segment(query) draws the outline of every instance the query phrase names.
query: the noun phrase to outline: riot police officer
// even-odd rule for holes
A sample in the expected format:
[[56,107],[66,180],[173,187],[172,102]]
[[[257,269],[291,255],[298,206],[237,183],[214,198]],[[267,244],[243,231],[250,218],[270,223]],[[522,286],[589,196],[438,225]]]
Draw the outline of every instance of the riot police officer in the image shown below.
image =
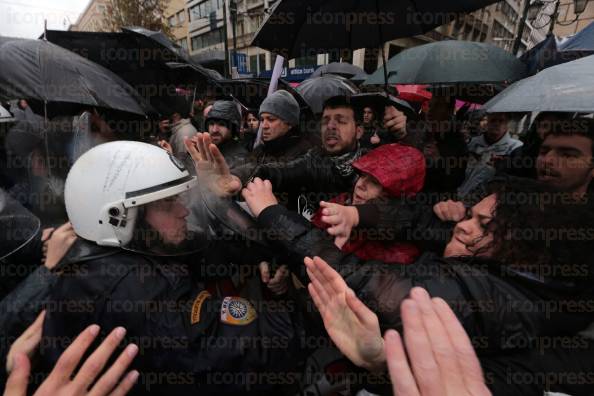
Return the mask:
[[106,334],[119,325],[127,329],[125,341],[137,344],[140,351],[132,366],[141,373],[134,392],[164,394],[197,394],[278,393],[278,384],[291,385],[296,382],[294,364],[298,359],[297,339],[300,332],[297,310],[287,301],[267,301],[262,298],[250,298],[208,285],[204,278],[194,276],[198,262],[196,258],[212,248],[212,209],[204,209],[207,192],[177,159],[158,147],[138,142],[119,141],[100,145],[83,154],[70,170],[65,187],[66,210],[75,231],[82,240],[77,256],[58,264],[59,279],[51,291],[40,350],[43,369],[49,371],[71,339],[90,324],[97,323]]

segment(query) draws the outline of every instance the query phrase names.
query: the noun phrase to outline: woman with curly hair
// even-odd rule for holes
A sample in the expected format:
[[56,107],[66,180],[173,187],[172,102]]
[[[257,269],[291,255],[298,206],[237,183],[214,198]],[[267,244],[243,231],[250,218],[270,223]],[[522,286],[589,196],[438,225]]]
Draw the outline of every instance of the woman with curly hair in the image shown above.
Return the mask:
[[532,180],[508,179],[491,184],[468,212],[466,218],[458,222],[442,256],[426,252],[412,265],[384,265],[380,262],[366,261],[340,251],[333,245],[333,239],[320,229],[313,229],[302,219],[276,204],[270,183],[256,179],[244,190],[243,195],[268,239],[291,254],[293,271],[307,283],[308,277],[302,263],[306,257],[319,256],[338,272],[363,302],[377,314],[380,326],[384,329],[401,327],[399,307],[414,286],[419,286],[427,290],[431,296],[440,297],[448,302],[471,337],[479,337],[483,353],[529,347],[542,336],[572,335],[587,327],[592,320],[594,304],[594,270],[591,259],[594,248],[594,213],[589,205],[573,201],[571,197]]
[[[333,245],[333,238],[320,229],[312,229],[301,219],[276,203],[269,182],[256,179],[244,189],[243,196],[257,218],[260,226],[271,242],[283,248],[293,259],[289,267],[306,283],[313,281],[311,268],[316,267],[335,275],[326,277],[313,288],[317,298],[328,302],[326,309],[320,309],[326,330],[339,349],[355,364],[372,371],[385,369],[382,334],[387,329],[402,329],[401,305],[415,287],[425,289],[429,296],[442,298],[451,308],[469,336],[480,360],[491,364],[485,378],[494,394],[536,394],[533,390],[542,388],[540,383],[517,383],[506,380],[506,373],[523,371],[529,376],[537,370],[545,372],[566,369],[569,373],[580,369],[584,361],[567,359],[569,353],[583,357],[588,355],[564,348],[568,340],[580,341],[578,334],[592,322],[594,309],[594,251],[594,212],[587,203],[575,201],[572,196],[533,180],[508,178],[493,182],[479,195],[463,220],[457,223],[443,254],[425,253],[412,265],[388,265],[380,262],[366,261],[340,251]],[[355,307],[365,304],[373,315],[357,315]],[[585,342],[584,352],[590,350],[590,342]],[[507,357],[513,357],[512,363],[506,365]],[[370,332],[378,337],[369,337]]]

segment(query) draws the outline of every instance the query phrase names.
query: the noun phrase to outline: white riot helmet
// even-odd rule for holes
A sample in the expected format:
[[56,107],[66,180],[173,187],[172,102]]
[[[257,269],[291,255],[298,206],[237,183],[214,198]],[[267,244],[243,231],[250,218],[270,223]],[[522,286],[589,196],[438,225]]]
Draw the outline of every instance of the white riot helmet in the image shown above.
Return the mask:
[[131,141],[117,141],[99,145],[86,152],[74,163],[68,175],[65,186],[65,203],[68,216],[76,233],[83,238],[104,246],[124,247],[131,241],[136,225],[140,207],[147,204],[187,192],[197,185],[196,177],[190,175],[183,165],[165,150],[149,144]]

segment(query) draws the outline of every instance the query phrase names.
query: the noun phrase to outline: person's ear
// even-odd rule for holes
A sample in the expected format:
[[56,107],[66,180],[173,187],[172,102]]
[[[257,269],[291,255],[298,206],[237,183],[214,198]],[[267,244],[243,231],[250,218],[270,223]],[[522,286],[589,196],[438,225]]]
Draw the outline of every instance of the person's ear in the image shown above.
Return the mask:
[[364,131],[362,127],[359,125],[357,125],[356,130],[356,137],[358,141],[362,136]]

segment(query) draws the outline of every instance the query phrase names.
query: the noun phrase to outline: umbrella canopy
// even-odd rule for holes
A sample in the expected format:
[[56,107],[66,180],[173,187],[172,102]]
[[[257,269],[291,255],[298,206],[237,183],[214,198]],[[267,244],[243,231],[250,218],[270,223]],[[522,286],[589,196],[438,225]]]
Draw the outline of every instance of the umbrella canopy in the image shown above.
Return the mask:
[[578,37],[583,31],[572,37],[566,40],[560,40],[551,33],[542,41],[520,57],[520,60],[524,62],[527,66],[527,75],[533,75],[546,68],[571,61],[594,54],[594,43],[588,49],[588,44],[584,40],[594,40],[594,23],[583,30],[589,29],[591,35],[588,39],[587,35]]
[[560,56],[557,45],[557,39],[553,34],[549,34],[545,39],[523,54],[519,59],[527,65],[527,75],[533,75],[542,70],[548,67],[561,63]]
[[325,76],[311,78],[304,81],[295,89],[307,103],[312,110],[314,114],[321,114],[323,110],[323,105],[326,100],[335,96],[351,96],[360,92],[358,88],[349,80],[339,76],[331,75],[323,75]]
[[[267,97],[270,80],[261,78],[251,78],[249,79],[227,79],[218,81],[218,85],[212,93],[217,99],[232,98],[236,100],[246,109],[252,110],[257,112],[263,100]],[[295,89],[286,81],[280,79],[278,83],[278,89],[286,90],[293,95],[298,102],[302,111],[308,108],[308,104]]]
[[48,102],[79,104],[116,110],[143,115],[150,111],[150,106],[138,95],[134,89],[118,76],[101,66],[72,52],[45,41],[0,37],[0,99],[32,99]]
[[338,75],[347,78],[351,78],[362,73],[366,72],[362,69],[349,63],[339,62],[334,62],[320,67],[309,77],[319,77],[323,75],[329,74]]
[[0,105],[0,123],[9,122],[11,122],[15,120],[12,114],[6,109]]
[[386,41],[402,37],[409,37],[427,32],[454,19],[457,13],[474,11],[495,2],[495,0],[451,0],[447,1],[427,0],[369,0],[365,1],[355,0],[282,0],[274,6],[272,11],[254,37],[251,44],[274,52],[288,59],[309,56],[314,53],[328,53],[343,49],[376,48]]
[[121,33],[100,32],[46,31],[48,41],[79,54],[108,69],[122,78],[131,85],[160,112],[164,114],[165,110],[161,105],[163,97],[169,96],[176,86],[183,85],[191,85],[197,87],[198,92],[206,91],[209,85],[215,80],[222,78],[217,72],[194,63],[189,60],[183,50],[174,44],[160,32],[154,32],[140,28],[124,28]]
[[[474,42],[453,40],[446,40],[406,49],[390,59],[387,64],[388,76],[388,84],[450,84],[467,83],[479,84],[511,82],[525,77],[526,66],[514,56],[500,48],[490,44]],[[378,85],[384,83],[384,71],[381,67],[365,81],[363,85]]]
[[520,81],[516,82],[485,104],[487,112],[582,112],[588,113],[594,112],[594,73],[594,56],[589,56],[581,59],[548,68],[533,76]]
[[369,76],[366,72],[363,71],[358,74],[350,78],[350,80],[354,82],[355,84],[359,85],[365,81]]
[[162,47],[168,50],[170,54],[171,54],[178,58],[177,61],[185,61],[189,62],[189,56],[185,50],[180,46],[172,42],[165,34],[160,31],[153,31],[140,27],[131,26],[133,27],[126,27],[122,28],[122,32],[133,34],[150,39],[157,45]]
[[417,111],[406,101],[384,92],[364,92],[366,93],[361,93],[351,96],[351,102],[362,114],[364,107],[371,107],[375,113],[382,116],[378,117],[382,120],[384,112],[386,106],[393,106],[405,113],[408,118],[417,118]]
[[559,51],[566,52],[585,52],[594,53],[594,22],[593,22],[576,34],[571,37],[566,39],[559,43],[558,47]]
[[194,63],[188,63],[170,62],[166,64],[168,68],[176,71],[183,70],[191,70],[192,77],[188,77],[182,78],[182,80],[189,81],[196,81],[203,77],[207,77],[211,83],[215,83],[215,87],[217,81],[225,79],[218,71],[212,69],[208,69]]

